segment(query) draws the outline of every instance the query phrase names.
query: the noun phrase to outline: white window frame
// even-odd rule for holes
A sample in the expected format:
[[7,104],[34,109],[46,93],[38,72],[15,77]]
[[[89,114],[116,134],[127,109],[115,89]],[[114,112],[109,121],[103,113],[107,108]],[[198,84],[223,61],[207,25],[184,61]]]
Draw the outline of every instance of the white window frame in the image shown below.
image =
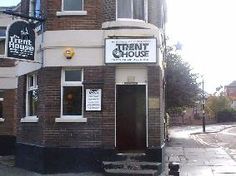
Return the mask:
[[0,26],[0,28],[6,29],[5,30],[5,36],[4,37],[0,36],[0,39],[4,39],[5,41],[5,45],[4,46],[5,48],[3,53],[1,54],[0,55],[0,56],[4,56],[6,52],[6,34],[7,36],[6,32],[7,28],[6,26]]
[[117,1],[119,0],[116,0],[116,20],[119,21],[141,21],[148,22],[148,0],[144,0],[144,20],[138,19],[134,19],[133,16],[134,12],[133,11],[133,1],[135,0],[131,0],[131,8],[132,14],[131,12],[132,18],[118,18],[118,3]]
[[64,1],[66,0],[60,0],[62,1],[61,5],[62,3],[61,7],[61,11],[56,12],[56,15],[59,16],[78,16],[76,15],[80,16],[87,15],[87,11],[84,10],[84,3],[85,5],[84,1],[86,0],[82,0],[82,9],[80,10],[72,11],[68,10],[64,10]]
[[[38,122],[38,118],[37,115],[31,116],[29,114],[29,99],[28,101],[29,95],[29,91],[39,90],[38,89],[38,81],[37,74],[35,73],[33,74],[31,74],[27,75],[26,84],[26,98],[25,96],[26,100],[25,102],[26,104],[26,116],[20,120],[22,121],[20,122]],[[31,86],[30,87],[29,78],[32,77],[33,79],[33,85]]]
[[[4,122],[5,118],[4,119],[2,115],[2,118],[0,115],[0,122]],[[4,99],[3,97],[0,97],[0,102],[3,103]]]
[[[83,77],[83,70],[78,68],[63,68],[61,74],[61,109],[60,118],[56,118],[55,121],[56,122],[87,122],[87,118],[85,118],[83,117],[84,111],[84,94]],[[82,115],[63,115],[63,87],[68,87],[66,86],[71,87],[82,87]],[[81,81],[65,81],[65,72],[71,70],[80,70],[81,72]]]

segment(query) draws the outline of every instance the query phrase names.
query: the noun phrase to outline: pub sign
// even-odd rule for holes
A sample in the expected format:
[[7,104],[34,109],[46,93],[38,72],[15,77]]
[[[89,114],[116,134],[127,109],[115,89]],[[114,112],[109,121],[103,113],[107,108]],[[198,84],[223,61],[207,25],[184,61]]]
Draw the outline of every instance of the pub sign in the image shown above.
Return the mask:
[[144,39],[106,39],[105,42],[105,63],[156,63],[157,61],[157,40],[154,38],[148,38]]
[[34,60],[35,46],[35,33],[33,28],[28,22],[24,21],[16,21],[9,26],[7,34],[7,40],[6,44],[7,52],[7,57],[15,58],[17,59]]

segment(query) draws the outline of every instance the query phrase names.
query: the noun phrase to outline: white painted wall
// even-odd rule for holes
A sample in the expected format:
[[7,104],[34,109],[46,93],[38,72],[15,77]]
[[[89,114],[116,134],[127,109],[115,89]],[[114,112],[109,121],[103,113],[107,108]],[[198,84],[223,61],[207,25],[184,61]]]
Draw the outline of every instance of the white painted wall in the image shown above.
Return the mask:
[[1,78],[0,76],[0,89],[16,89],[17,87],[17,77],[5,78]]
[[[160,45],[159,32],[158,28],[153,25],[144,23],[147,29],[131,29],[133,30],[128,29],[110,30],[72,30],[50,31],[46,31],[44,34],[44,42],[42,46],[43,56],[44,58],[43,67],[47,67],[60,66],[64,67],[75,66],[98,66],[105,65],[104,60],[104,48],[105,38],[113,37],[117,36],[128,37],[152,37],[157,38],[157,57],[159,54],[159,47]],[[65,58],[64,54],[65,48],[69,48],[67,47],[74,48],[75,54],[73,58],[69,60]],[[106,23],[107,26],[111,27],[111,25],[117,24],[113,22],[110,24]],[[159,61],[156,63],[159,64]],[[118,22],[119,24],[122,22]]]
[[132,66],[134,67],[129,66],[126,66],[122,67],[117,67],[116,70],[116,84],[124,84],[125,82],[129,82],[129,77],[132,78],[134,78],[133,82],[142,83],[147,83],[147,68],[145,67],[135,66],[137,67]]

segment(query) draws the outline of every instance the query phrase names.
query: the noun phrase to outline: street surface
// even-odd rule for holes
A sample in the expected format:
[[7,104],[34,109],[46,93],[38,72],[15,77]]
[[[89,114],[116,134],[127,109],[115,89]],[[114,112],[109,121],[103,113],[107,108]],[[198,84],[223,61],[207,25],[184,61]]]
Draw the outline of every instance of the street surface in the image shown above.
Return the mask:
[[[206,133],[202,133],[202,126],[192,126],[174,127],[170,128],[170,140],[167,144],[166,149],[166,154],[165,158],[166,164],[166,170],[161,176],[168,176],[168,162],[176,162],[180,163],[180,176],[236,176],[236,123],[232,123],[230,124],[225,124],[207,125],[206,129]],[[42,176],[39,174],[14,167],[14,156],[10,156],[4,157],[0,156],[0,176]],[[46,176],[101,176],[104,174],[96,173],[77,173],[75,174],[71,173],[66,174],[55,174],[43,175]]]
[[[208,125],[206,128],[206,133],[202,133],[202,126],[196,126],[174,127],[170,128],[170,141],[167,145],[166,150],[166,167],[169,162],[176,162],[180,163],[180,175],[183,176],[236,176],[236,123],[229,124],[224,124]],[[166,171],[164,175],[168,175]]]

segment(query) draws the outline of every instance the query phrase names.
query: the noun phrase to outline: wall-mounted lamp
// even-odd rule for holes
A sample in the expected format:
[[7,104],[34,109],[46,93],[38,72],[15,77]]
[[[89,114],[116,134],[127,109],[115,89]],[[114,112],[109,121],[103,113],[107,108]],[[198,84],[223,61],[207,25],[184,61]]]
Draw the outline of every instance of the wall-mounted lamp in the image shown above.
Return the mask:
[[64,55],[66,58],[67,59],[71,59],[74,55],[75,53],[73,48],[66,48],[64,51]]

